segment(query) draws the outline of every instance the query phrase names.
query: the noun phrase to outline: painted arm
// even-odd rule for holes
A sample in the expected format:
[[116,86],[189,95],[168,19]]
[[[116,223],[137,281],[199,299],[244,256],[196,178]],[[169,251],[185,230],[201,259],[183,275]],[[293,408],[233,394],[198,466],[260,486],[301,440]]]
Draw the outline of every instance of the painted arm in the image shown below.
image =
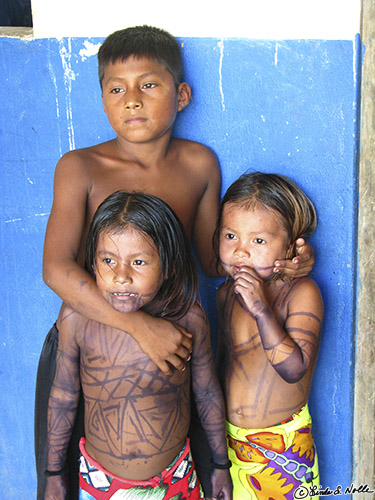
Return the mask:
[[[65,464],[66,454],[77,411],[80,394],[79,359],[79,349],[74,339],[75,319],[76,313],[68,308],[65,308],[59,334],[59,344],[57,354],[56,372],[50,395],[48,407],[48,452],[47,467],[48,471],[63,471]],[[65,475],[61,474],[48,476],[45,493],[45,500],[65,500]]]
[[[190,314],[191,328],[195,333],[195,337],[191,364],[192,386],[198,414],[209,443],[213,462],[217,464],[228,464],[228,458],[225,429],[225,413],[223,396],[216,375],[212,355],[208,322],[204,312],[201,308],[196,307]],[[229,471],[215,468],[211,478],[212,488],[212,497],[227,500],[232,500],[232,484]]]
[[85,226],[86,206],[90,188],[90,181],[84,160],[78,158],[75,151],[64,156],[59,162],[56,168],[54,186],[54,200],[46,231],[43,261],[43,276],[46,284],[77,312],[88,318],[121,330],[126,330],[138,343],[141,348],[159,368],[165,374],[171,374],[171,365],[180,370],[185,366],[184,360],[189,357],[192,347],[191,335],[172,323],[159,318],[155,318],[141,311],[124,315],[112,308],[99,292],[94,279],[77,261]]
[[323,305],[318,287],[313,281],[306,278],[296,281],[289,291],[287,309],[288,313],[284,325],[280,324],[265,297],[263,281],[251,267],[243,267],[234,277],[234,291],[241,296],[244,305],[248,311],[256,320],[263,347],[269,361],[280,376],[288,383],[298,382],[305,374],[315,357],[319,344],[321,324],[323,315]]

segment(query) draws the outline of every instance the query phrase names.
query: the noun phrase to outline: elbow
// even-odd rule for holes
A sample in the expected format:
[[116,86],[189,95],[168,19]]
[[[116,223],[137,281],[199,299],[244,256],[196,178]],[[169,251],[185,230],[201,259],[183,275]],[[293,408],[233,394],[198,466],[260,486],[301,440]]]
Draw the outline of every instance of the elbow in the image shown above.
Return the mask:
[[307,368],[303,366],[297,368],[295,367],[285,366],[285,363],[280,363],[274,366],[274,368],[281,377],[289,384],[293,384],[299,382],[303,378],[307,371]]
[[42,274],[44,283],[48,286],[51,287],[52,276],[51,267],[45,262],[43,262],[43,270]]
[[43,264],[43,268],[42,273],[44,283],[50,288],[57,293],[56,288],[56,277],[55,279],[56,274],[54,266],[47,261],[46,263],[44,260]]

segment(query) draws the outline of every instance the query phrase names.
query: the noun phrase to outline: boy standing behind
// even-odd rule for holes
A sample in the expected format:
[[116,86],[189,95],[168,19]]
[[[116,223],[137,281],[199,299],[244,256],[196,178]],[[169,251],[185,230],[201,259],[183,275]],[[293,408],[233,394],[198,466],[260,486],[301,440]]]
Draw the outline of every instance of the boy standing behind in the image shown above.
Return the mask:
[[[208,148],[195,142],[171,138],[172,127],[177,115],[191,100],[191,88],[182,79],[181,55],[178,43],[171,35],[159,29],[144,26],[126,29],[114,33],[105,40],[98,54],[99,72],[104,110],[116,135],[116,139],[90,147],[69,152],[60,159],[55,170],[53,205],[46,232],[44,255],[44,278],[46,283],[75,310],[86,317],[120,330],[126,330],[164,374],[171,374],[171,366],[182,370],[192,350],[191,335],[174,323],[148,315],[142,311],[125,314],[116,311],[99,293],[94,280],[83,268],[85,241],[91,220],[99,204],[110,194],[120,189],[145,192],[159,196],[174,209],[180,219],[189,238],[194,237],[199,257],[205,269],[209,269],[211,257],[211,237],[215,224],[219,197],[220,173],[216,157]],[[38,477],[38,499],[43,498],[47,452],[47,405],[55,370],[60,314],[58,320],[47,336],[39,363],[36,393],[35,428],[36,436],[36,458]],[[67,466],[77,460],[69,458]],[[77,476],[74,462],[73,480]],[[78,451],[77,442],[72,448]]]
[[[164,374],[171,374],[171,366],[182,370],[192,350],[191,335],[178,325],[139,311],[125,315],[115,310],[101,296],[92,277],[83,269],[85,241],[91,220],[99,204],[110,194],[121,189],[146,192],[157,196],[169,204],[180,218],[189,239],[193,236],[199,258],[206,273],[212,269],[212,236],[216,222],[220,185],[220,172],[216,158],[212,151],[198,143],[171,137],[173,123],[178,112],[185,108],[191,98],[191,87],[183,81],[180,49],[176,40],[168,33],[160,29],[144,26],[122,30],[114,33],[105,40],[98,54],[99,72],[104,110],[116,135],[114,140],[67,153],[58,162],[55,173],[53,203],[46,233],[43,264],[45,282],[74,310],[88,318],[120,330],[126,330]],[[45,483],[44,471],[47,467],[47,405],[55,370],[58,333],[61,316],[46,337],[39,364],[36,394],[35,426],[36,438],[35,444],[38,479],[38,500],[43,498]],[[302,245],[299,252],[301,265],[284,260],[280,269],[307,274],[311,269],[313,260],[308,246]],[[76,478],[76,466],[70,477]],[[72,448],[78,451],[77,441]],[[83,432],[78,428],[77,437]],[[67,466],[75,460],[69,459]]]

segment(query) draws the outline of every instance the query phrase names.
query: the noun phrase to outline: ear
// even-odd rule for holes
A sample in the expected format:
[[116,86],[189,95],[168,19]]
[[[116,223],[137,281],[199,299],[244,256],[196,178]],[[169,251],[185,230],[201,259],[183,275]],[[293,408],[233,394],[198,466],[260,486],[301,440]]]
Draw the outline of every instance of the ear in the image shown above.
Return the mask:
[[189,84],[185,82],[182,82],[177,89],[178,103],[177,111],[180,111],[186,107],[189,103],[192,98],[191,92],[191,88]]
[[102,92],[101,96],[103,107],[104,113],[107,114],[106,106],[103,98],[103,94]]

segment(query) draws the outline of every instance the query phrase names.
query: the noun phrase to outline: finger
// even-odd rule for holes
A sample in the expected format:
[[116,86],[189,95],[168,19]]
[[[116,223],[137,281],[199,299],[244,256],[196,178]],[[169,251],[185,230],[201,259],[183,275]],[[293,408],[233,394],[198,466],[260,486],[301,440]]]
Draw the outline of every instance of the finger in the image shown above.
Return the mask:
[[182,336],[180,340],[181,344],[181,347],[185,348],[190,354],[192,351],[193,345],[192,334],[188,332],[182,328],[177,325],[175,325],[176,329],[182,334]]
[[183,346],[180,346],[174,354],[181,358],[183,361],[187,361],[190,360],[191,356],[191,351]]
[[189,338],[187,339],[191,339],[193,336],[192,334],[180,326],[175,324],[175,328],[180,331],[181,334],[183,334],[183,336]]
[[167,362],[163,360],[164,361],[155,362],[155,363],[161,371],[163,374],[168,376],[172,374],[173,373],[170,366]]
[[254,268],[247,266],[243,266],[239,268],[235,274],[246,273],[253,275],[257,275],[257,274]]
[[[192,351],[193,347],[193,343],[192,339],[189,338],[185,336],[182,338],[181,347],[182,348],[183,348],[190,354]],[[184,357],[183,355],[182,357]]]
[[185,362],[178,356],[176,355],[172,355],[167,358],[168,363],[170,363],[170,365],[176,369],[182,372],[186,370],[186,366]]
[[296,270],[298,266],[298,262],[295,262],[295,259],[291,260],[287,259],[288,260],[278,260],[275,262],[275,266],[273,270],[273,272],[284,272],[290,270]]
[[307,242],[302,238],[298,238],[295,242],[296,247],[296,251],[298,252],[306,250],[307,246]]

